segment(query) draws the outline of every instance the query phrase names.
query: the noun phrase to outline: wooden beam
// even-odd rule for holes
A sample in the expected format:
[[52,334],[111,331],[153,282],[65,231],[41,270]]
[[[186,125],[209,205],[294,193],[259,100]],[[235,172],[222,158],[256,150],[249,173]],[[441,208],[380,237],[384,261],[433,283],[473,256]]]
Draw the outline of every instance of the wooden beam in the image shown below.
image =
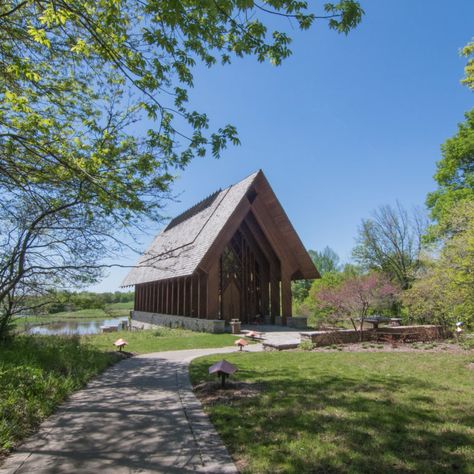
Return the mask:
[[181,280],[182,279],[178,278],[176,280],[177,293],[176,298],[176,313],[177,315],[181,315],[181,311],[182,303],[181,299],[182,297]]
[[281,289],[282,311],[282,323],[285,327],[287,324],[287,318],[292,317],[292,303],[291,280],[291,275],[284,269],[282,270]]
[[158,311],[159,313],[163,313],[163,282],[161,281],[159,282],[159,286],[158,297],[159,295],[158,304]]
[[191,316],[196,318],[199,317],[199,294],[198,277],[195,273],[191,278]]
[[171,282],[171,310],[170,314],[175,315],[176,313],[176,279],[172,279]]
[[184,280],[184,316],[190,316],[191,314],[191,277],[185,277]]
[[271,302],[271,323],[275,325],[275,317],[280,315],[280,289],[279,280],[275,268],[271,266],[270,271],[270,286],[271,296],[270,294]]
[[272,220],[260,196],[257,196],[252,205],[253,214],[263,232],[282,263],[283,264],[290,269],[290,274],[299,269],[297,262],[293,256],[291,250],[288,246],[287,241],[278,229],[278,225]]
[[206,315],[208,319],[219,319],[219,259],[217,259],[214,264],[211,268],[208,274],[207,279],[207,315]]
[[211,247],[198,266],[207,273],[209,273],[210,269],[215,262],[219,259],[225,248],[239,227],[251,207],[247,199],[243,199],[236,208],[234,212],[231,216],[228,221],[219,234]]
[[198,317],[203,319],[207,318],[207,274],[203,272],[199,272],[199,282],[198,286],[199,290],[198,304],[199,308],[199,315]]

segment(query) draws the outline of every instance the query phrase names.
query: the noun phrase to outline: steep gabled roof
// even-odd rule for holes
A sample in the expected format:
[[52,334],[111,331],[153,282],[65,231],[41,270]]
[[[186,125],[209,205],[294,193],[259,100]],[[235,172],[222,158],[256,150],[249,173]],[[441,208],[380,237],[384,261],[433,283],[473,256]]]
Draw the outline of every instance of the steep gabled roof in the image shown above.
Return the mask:
[[276,218],[280,227],[285,230],[285,239],[290,235],[291,244],[289,248],[298,263],[300,278],[317,278],[319,275],[311,260],[265,178],[262,171],[258,171],[236,184],[215,193],[186,211],[171,221],[165,229],[160,232],[140,259],[136,267],[132,269],[123,281],[122,286],[128,286],[160,280],[192,275],[197,269],[224,230],[244,199],[248,202],[246,195],[252,189],[264,186],[267,196],[275,201],[268,211],[270,218],[273,212],[277,211]]
[[229,187],[219,192],[208,206],[175,225],[170,227],[171,222],[164,230],[160,232],[140,259],[136,267],[132,269],[123,281],[122,286],[128,286],[153,281],[190,275],[196,270],[200,262],[252,184],[258,173],[257,171],[240,182]]

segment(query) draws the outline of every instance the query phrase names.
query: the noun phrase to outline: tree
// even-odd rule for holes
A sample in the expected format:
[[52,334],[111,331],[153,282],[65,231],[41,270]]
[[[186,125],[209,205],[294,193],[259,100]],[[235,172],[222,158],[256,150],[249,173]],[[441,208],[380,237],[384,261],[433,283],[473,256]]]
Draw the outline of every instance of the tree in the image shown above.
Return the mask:
[[[359,330],[361,341],[364,321],[371,311],[386,308],[393,304],[397,295],[399,290],[383,273],[372,272],[366,275],[355,276],[344,280],[340,285],[330,288],[323,288],[317,293],[316,297],[321,307],[329,309],[336,317],[349,318],[355,330]],[[356,324],[356,318],[359,318],[359,328]]]
[[427,220],[421,210],[414,210],[411,216],[399,203],[394,207],[387,205],[381,207],[374,212],[372,218],[363,220],[358,232],[357,244],[353,251],[353,256],[356,261],[365,268],[384,272],[400,285],[403,290],[410,287],[419,264],[419,259],[422,246],[422,238],[427,226]]
[[[198,62],[210,67],[218,63],[227,64],[235,57],[254,56],[260,62],[268,60],[277,66],[290,55],[290,37],[283,31],[269,29],[265,22],[270,17],[292,21],[301,29],[308,29],[316,19],[326,20],[332,29],[344,34],[358,24],[363,13],[357,1],[345,0],[324,6],[325,13],[319,16],[310,12],[306,3],[294,0],[267,0],[259,4],[237,0],[189,1],[159,0],[86,0],[76,3],[65,0],[8,0],[0,4],[0,182],[1,237],[0,276],[0,318],[9,319],[22,292],[40,291],[51,285],[88,283],[100,278],[100,263],[103,257],[120,248],[117,235],[142,223],[144,219],[159,220],[163,203],[169,196],[174,170],[184,168],[193,158],[209,154],[219,157],[228,144],[239,144],[237,131],[229,124],[210,133],[207,114],[191,109],[187,94],[193,86],[193,68]],[[49,258],[41,260],[40,248]]]
[[[431,211],[432,216],[437,224],[431,227],[428,237],[431,241],[444,236],[449,230],[446,225],[452,210],[460,201],[474,201],[474,108],[465,114],[465,122],[458,124],[458,132],[441,146],[442,158],[437,164],[437,171],[434,177],[440,188],[429,194],[427,198],[427,204]],[[465,70],[465,77],[462,81],[468,88],[474,91],[474,40],[463,48],[462,53],[468,60]]]
[[328,272],[340,271],[340,259],[336,252],[327,245],[322,251],[318,251],[310,250],[308,252],[312,259],[320,274],[322,275]]
[[474,201],[460,201],[451,211],[450,217],[446,217],[445,224],[450,230],[449,238],[446,238],[437,258],[426,258],[418,276],[411,289],[404,293],[403,302],[411,318],[421,323],[434,323],[452,327],[456,321],[463,321],[469,326],[474,326]]
[[[340,269],[339,260],[340,260],[338,254],[327,245],[322,251],[307,250],[320,274],[322,276],[329,272],[336,272]],[[292,283],[292,291],[294,299],[298,302],[301,302],[307,298],[312,284],[313,280],[299,280]]]

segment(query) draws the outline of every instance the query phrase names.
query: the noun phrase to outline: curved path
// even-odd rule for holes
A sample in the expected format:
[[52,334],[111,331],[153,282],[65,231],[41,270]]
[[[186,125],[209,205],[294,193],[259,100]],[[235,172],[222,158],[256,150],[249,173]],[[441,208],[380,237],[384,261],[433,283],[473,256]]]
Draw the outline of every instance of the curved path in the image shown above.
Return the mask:
[[[188,363],[196,357],[213,354],[235,352],[235,347],[164,352],[141,355],[121,361],[90,382],[85,388],[73,394],[57,411],[42,424],[39,431],[18,448],[0,467],[0,474],[49,473],[185,473],[189,472],[236,473],[236,469],[220,438],[193,393],[188,374]],[[262,350],[259,344],[246,347],[250,351]]]

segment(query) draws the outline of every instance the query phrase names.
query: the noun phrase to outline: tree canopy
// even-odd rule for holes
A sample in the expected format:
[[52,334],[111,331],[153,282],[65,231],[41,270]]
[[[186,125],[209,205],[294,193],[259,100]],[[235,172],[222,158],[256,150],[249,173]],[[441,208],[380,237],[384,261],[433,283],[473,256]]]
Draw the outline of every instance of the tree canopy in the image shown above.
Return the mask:
[[452,326],[456,321],[463,321],[469,326],[474,323],[474,201],[461,201],[452,210],[446,222],[446,226],[450,229],[451,237],[445,241],[438,258],[432,258],[425,261],[412,288],[403,295],[403,301],[412,318],[423,323],[435,323]]
[[[437,164],[437,171],[434,177],[439,186],[437,190],[428,195],[427,203],[437,224],[431,228],[429,237],[433,239],[443,236],[450,232],[446,226],[451,212],[461,200],[474,200],[474,108],[465,114],[465,121],[459,124],[457,133],[445,141],[441,148],[442,158]],[[465,76],[461,82],[474,92],[474,40],[463,48],[461,52],[468,60],[465,70]]]
[[385,272],[404,289],[408,288],[413,280],[415,272],[418,266],[422,243],[422,237],[425,232],[427,224],[424,213],[415,209],[411,214],[398,203],[394,206],[382,206],[373,212],[372,218],[363,219],[358,233],[357,244],[353,251],[353,256],[358,263],[368,270],[372,269]]
[[[325,21],[331,29],[345,34],[360,22],[363,12],[356,0],[345,0],[324,4],[319,15],[305,2],[294,0],[268,0],[260,2],[233,0],[85,0],[78,3],[65,0],[7,0],[0,4],[0,313],[9,315],[20,295],[40,291],[47,286],[63,284],[78,285],[88,283],[100,277],[100,262],[104,256],[121,249],[117,238],[123,230],[140,224],[144,218],[159,220],[164,201],[168,198],[176,170],[183,168],[194,158],[209,154],[218,158],[228,144],[239,144],[236,128],[227,124],[211,130],[208,116],[189,105],[188,94],[194,83],[194,68],[198,63],[210,67],[247,56],[278,65],[291,54],[291,39],[285,30],[289,20],[296,28],[307,29],[317,20]],[[268,18],[285,21],[282,28],[269,26]]]

